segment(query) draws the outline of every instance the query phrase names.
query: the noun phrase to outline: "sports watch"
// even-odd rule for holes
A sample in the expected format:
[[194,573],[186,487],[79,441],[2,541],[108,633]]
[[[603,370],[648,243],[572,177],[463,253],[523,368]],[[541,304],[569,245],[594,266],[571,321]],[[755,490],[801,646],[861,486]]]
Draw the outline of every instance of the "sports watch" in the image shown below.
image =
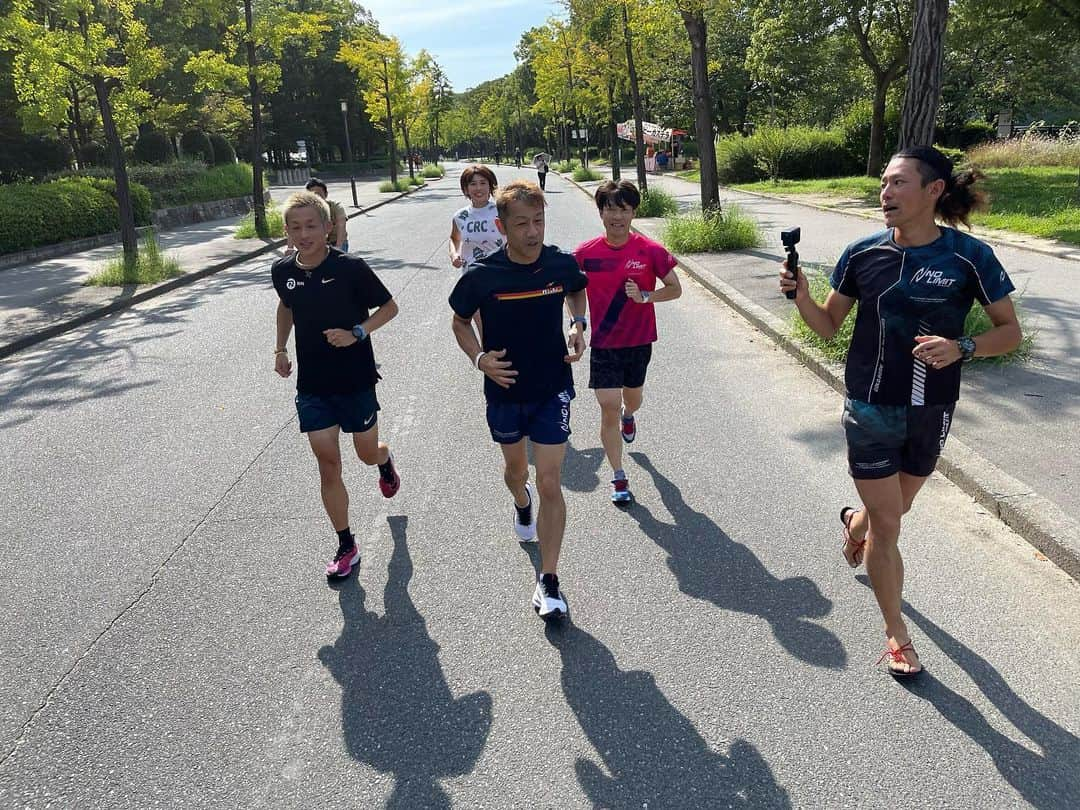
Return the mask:
[[646,304],[650,302],[649,301],[651,295],[651,291],[641,290],[640,293],[642,297],[642,303]]
[[356,337],[358,341],[364,340],[368,335],[367,331],[364,329],[363,325],[357,324],[352,329],[352,334]]
[[581,323],[584,330],[588,328],[588,321],[586,317],[582,316],[573,316],[568,323],[571,328],[576,324]]
[[976,346],[974,339],[969,336],[963,336],[957,339],[957,345],[961,353],[961,360],[966,363],[972,360],[975,354]]

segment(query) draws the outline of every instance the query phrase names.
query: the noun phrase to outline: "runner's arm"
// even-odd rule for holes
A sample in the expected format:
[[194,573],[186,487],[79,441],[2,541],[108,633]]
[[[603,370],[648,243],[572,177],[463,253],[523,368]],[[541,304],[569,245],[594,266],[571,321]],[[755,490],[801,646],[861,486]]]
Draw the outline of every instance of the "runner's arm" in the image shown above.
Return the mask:
[[341,215],[336,222],[335,226],[336,230],[335,237],[335,247],[342,249],[347,239],[347,223],[343,205],[340,209]]
[[[1007,295],[993,303],[984,306],[984,310],[993,324],[992,328],[974,337],[976,357],[990,357],[1006,354],[1014,350],[1021,344],[1022,332],[1011,298]],[[943,367],[962,359],[962,353],[956,340],[948,339],[937,336],[916,336],[917,345],[913,349],[913,354],[937,367]]]
[[460,252],[461,240],[461,234],[455,220],[452,224],[452,228],[449,240],[449,255],[451,263],[454,267],[461,267],[463,262]]
[[[674,300],[680,297],[682,293],[681,283],[676,272],[673,268],[667,275],[660,279],[662,286],[658,289],[649,292],[648,303],[656,303]],[[637,303],[645,303],[644,297],[636,282],[628,278],[625,284],[626,296]]]
[[469,359],[472,364],[502,388],[507,388],[514,383],[517,373],[510,362],[502,359],[506,353],[506,349],[483,351],[475,332],[471,318],[463,318],[455,312],[453,316],[452,329],[459,346]]
[[787,270],[787,262],[785,258],[780,275],[780,288],[783,293],[795,287],[796,293],[795,303],[802,319],[816,334],[827,340],[834,336],[854,305],[855,299],[831,290],[823,306],[814,300],[809,293],[806,273],[800,271],[794,282]]
[[368,335],[372,333],[383,326],[399,314],[399,308],[395,300],[392,298],[379,307],[361,324]]
[[[567,343],[567,347],[570,353],[566,357],[567,362],[576,362],[584,353],[586,346],[584,335],[585,327],[581,322],[574,322],[570,328]],[[572,319],[585,317],[587,298],[585,287],[572,293],[567,294],[565,298],[566,306]]]
[[288,339],[293,327],[293,317],[290,309],[279,299],[276,314],[275,370],[281,377],[288,377],[291,372],[291,362],[286,351]]

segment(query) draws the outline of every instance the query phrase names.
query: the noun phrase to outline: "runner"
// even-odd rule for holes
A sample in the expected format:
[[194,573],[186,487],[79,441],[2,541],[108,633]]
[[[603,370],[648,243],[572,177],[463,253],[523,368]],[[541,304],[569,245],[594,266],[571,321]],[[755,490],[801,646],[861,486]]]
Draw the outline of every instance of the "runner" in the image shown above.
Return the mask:
[[[569,610],[560,588],[557,567],[565,528],[566,508],[561,489],[561,469],[569,434],[570,403],[574,396],[571,363],[579,359],[585,347],[586,278],[570,255],[544,243],[545,203],[543,193],[534,183],[516,179],[497,193],[498,225],[508,245],[475,266],[460,278],[450,297],[455,338],[474,366],[483,372],[488,424],[493,440],[500,445],[504,459],[504,480],[514,499],[514,529],[520,541],[533,541],[540,535],[541,573],[532,597],[533,608],[545,621],[566,616]],[[529,482],[527,444],[531,440],[536,471],[536,490]],[[481,311],[484,325],[482,347],[469,319]],[[572,317],[568,338],[564,339],[562,328],[563,299]]]
[[497,188],[497,177],[487,166],[473,165],[465,168],[460,177],[461,191],[470,203],[453,214],[449,245],[449,256],[453,266],[464,270],[504,246],[505,239],[496,225],[497,211],[492,196]]
[[275,371],[282,377],[290,377],[293,368],[285,347],[295,322],[298,368],[296,405],[301,433],[305,433],[318,463],[323,504],[338,538],[338,549],[325,571],[329,579],[347,578],[360,559],[360,553],[349,527],[348,494],[343,483],[339,432],[352,433],[355,452],[363,463],[378,466],[380,490],[385,498],[394,497],[401,483],[387,444],[379,442],[375,385],[379,378],[369,335],[397,315],[397,303],[365,262],[326,245],[326,237],[331,227],[329,205],[316,193],[302,191],[288,198],[282,215],[297,252],[274,263],[271,276],[279,298],[276,317]]
[[[589,387],[594,389],[601,411],[601,441],[613,472],[611,499],[616,504],[629,503],[632,497],[622,462],[622,442],[633,442],[637,434],[635,414],[641,406],[646,373],[657,334],[654,303],[678,299],[682,291],[675,268],[676,260],[662,245],[631,231],[630,226],[641,200],[637,187],[628,180],[610,181],[601,184],[595,192],[595,200],[605,231],[604,235],[581,244],[575,251],[575,257],[589,280],[587,294],[593,329],[591,341]],[[658,279],[663,287],[654,291]]]
[[[1021,332],[1009,294],[1015,288],[989,246],[954,228],[982,204],[982,194],[972,187],[981,176],[969,170],[954,176],[952,162],[934,148],[917,147],[894,154],[882,177],[880,198],[886,229],[847,246],[831,276],[832,288],[823,306],[811,299],[803,272],[794,281],[785,268],[780,275],[781,291],[795,290],[798,311],[809,327],[826,339],[834,335],[857,300],[859,304],[844,374],[847,392],[843,414],[849,469],[864,507],[841,509],[845,557],[852,568],[864,561],[884,622],[888,645],[882,657],[895,677],[914,675],[923,670],[901,611],[904,568],[898,544],[902,518],[935,466],[946,440],[959,392],[962,364],[974,358],[1005,354],[1020,345]],[[965,318],[975,299],[981,304],[994,327],[976,337],[963,334]],[[953,227],[938,227],[938,219]]]

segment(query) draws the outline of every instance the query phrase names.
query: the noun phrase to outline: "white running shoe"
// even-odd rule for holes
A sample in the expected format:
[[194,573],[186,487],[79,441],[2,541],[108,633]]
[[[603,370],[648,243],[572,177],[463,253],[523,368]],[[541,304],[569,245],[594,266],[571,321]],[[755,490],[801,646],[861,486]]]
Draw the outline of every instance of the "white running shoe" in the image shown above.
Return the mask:
[[536,531],[535,500],[533,487],[528,481],[525,485],[526,493],[529,499],[529,504],[523,508],[519,508],[514,503],[514,530],[521,542],[537,542]]
[[568,608],[564,596],[559,587],[559,581],[557,575],[545,573],[537,583],[532,599],[532,606],[539,616],[545,620],[561,619],[568,614]]

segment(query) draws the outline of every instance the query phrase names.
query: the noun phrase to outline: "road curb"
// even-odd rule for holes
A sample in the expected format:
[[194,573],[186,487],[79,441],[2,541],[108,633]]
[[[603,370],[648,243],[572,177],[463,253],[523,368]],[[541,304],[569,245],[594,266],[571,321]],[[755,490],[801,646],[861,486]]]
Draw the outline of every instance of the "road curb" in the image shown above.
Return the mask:
[[[1080,524],[1049,500],[1033,492],[1031,488],[990,462],[953,436],[948,442],[940,458],[937,470],[1013,530],[1073,579],[1080,582]],[[841,365],[832,363],[812,349],[802,345],[791,337],[784,322],[692,259],[676,255],[677,264],[691,277],[842,395],[846,392]],[[565,178],[590,198],[590,192],[571,178]],[[635,232],[648,235],[634,226]]]
[[[206,268],[190,272],[153,286],[138,291],[126,298],[92,308],[82,313],[0,345],[0,360],[44,341],[58,336],[91,322],[128,309],[138,304],[188,285],[281,247],[288,241],[280,238],[253,251],[235,256]],[[362,207],[348,215],[347,220],[364,214],[409,195],[427,186],[427,182],[367,207]]]

